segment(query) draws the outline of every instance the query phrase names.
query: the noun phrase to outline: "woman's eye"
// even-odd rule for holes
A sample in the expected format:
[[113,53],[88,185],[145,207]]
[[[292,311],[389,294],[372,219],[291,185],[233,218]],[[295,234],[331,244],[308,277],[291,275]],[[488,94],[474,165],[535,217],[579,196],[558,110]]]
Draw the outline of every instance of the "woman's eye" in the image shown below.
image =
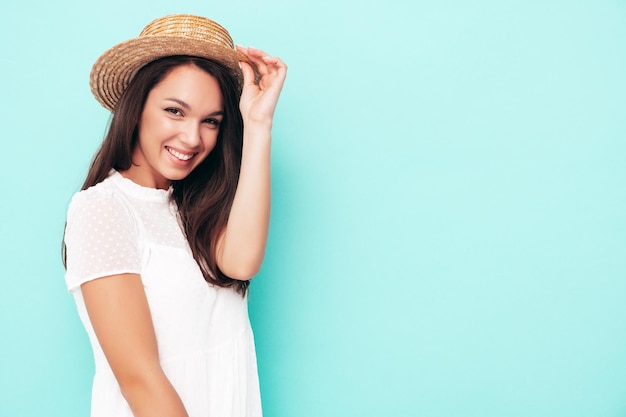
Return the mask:
[[166,108],[165,111],[174,115],[178,116],[182,115],[182,113],[179,109],[175,108]]
[[210,118],[211,119],[205,119],[204,122],[205,123],[215,127],[219,126],[219,120]]

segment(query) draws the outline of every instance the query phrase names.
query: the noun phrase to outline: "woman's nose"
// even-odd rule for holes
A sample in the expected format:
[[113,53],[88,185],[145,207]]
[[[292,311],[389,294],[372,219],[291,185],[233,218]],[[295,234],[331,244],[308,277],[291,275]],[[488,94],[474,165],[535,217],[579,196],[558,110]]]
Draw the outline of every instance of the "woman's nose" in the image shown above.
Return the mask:
[[199,146],[201,142],[201,138],[199,126],[194,125],[196,124],[189,123],[185,130],[181,136],[181,141],[188,146],[192,148]]

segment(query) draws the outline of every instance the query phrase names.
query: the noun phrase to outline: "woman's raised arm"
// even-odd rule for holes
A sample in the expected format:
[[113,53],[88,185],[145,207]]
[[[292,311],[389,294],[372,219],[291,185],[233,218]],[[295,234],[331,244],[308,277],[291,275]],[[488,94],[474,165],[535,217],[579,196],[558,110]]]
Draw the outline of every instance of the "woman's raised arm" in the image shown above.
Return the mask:
[[236,48],[248,57],[256,66],[261,77],[257,86],[254,81],[254,71],[248,63],[241,62],[244,79],[244,84],[240,104],[244,126],[243,149],[240,177],[227,225],[217,244],[217,262],[221,271],[231,278],[245,280],[252,278],[259,270],[263,261],[268,234],[270,210],[270,172],[271,130],[275,108],[286,77],[287,67],[279,58],[270,56],[264,52],[253,48]]

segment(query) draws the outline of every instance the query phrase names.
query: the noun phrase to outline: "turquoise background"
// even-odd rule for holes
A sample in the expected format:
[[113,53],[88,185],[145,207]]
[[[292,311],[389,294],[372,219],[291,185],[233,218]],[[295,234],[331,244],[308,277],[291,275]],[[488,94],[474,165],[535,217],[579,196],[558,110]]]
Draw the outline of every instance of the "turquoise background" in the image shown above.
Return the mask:
[[250,312],[256,335],[265,414],[269,416],[380,416],[485,417],[626,416],[626,122],[626,2],[614,0],[438,1],[381,0],[255,1],[0,1],[0,83],[3,156],[0,171],[2,181],[0,275],[0,416],[87,416],[93,369],[90,347],[64,283],[59,248],[67,204],[82,182],[90,159],[105,132],[108,116],[88,92],[88,73],[93,62],[106,48],[136,35],[153,18],[176,11],[207,15],[227,26],[238,43],[260,47],[282,57],[291,67],[275,122],[273,157],[274,201],[270,240],[265,265],[252,285]]

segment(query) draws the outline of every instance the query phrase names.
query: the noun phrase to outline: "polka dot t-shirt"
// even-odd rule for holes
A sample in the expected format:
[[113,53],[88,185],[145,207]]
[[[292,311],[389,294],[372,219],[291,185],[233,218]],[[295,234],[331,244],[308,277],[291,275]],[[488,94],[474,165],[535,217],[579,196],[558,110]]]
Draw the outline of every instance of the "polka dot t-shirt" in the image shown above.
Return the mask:
[[88,281],[118,274],[134,273],[140,275],[149,306],[157,341],[161,366],[183,402],[190,417],[224,416],[237,417],[262,417],[253,335],[247,313],[247,299],[231,289],[209,285],[204,279],[181,229],[176,205],[171,198],[171,190],[159,190],[140,186],[113,170],[109,177],[102,182],[75,195],[68,210],[65,238],[67,258],[66,284],[75,299],[78,312],[92,344],[96,371],[93,384],[91,417],[132,417],[132,413],[122,394],[90,321],[81,291],[81,285]]
[[[126,273],[141,273],[141,245],[147,240],[163,245],[184,249],[188,246],[177,220],[176,205],[171,199],[171,190],[159,190],[140,186],[112,170],[111,176],[100,186],[95,186],[76,194],[73,198],[68,211],[65,241],[68,253],[66,282],[71,292],[83,283],[101,277]],[[116,185],[128,190],[130,194],[122,194],[110,185]],[[129,205],[133,207],[134,211],[129,210]]]

